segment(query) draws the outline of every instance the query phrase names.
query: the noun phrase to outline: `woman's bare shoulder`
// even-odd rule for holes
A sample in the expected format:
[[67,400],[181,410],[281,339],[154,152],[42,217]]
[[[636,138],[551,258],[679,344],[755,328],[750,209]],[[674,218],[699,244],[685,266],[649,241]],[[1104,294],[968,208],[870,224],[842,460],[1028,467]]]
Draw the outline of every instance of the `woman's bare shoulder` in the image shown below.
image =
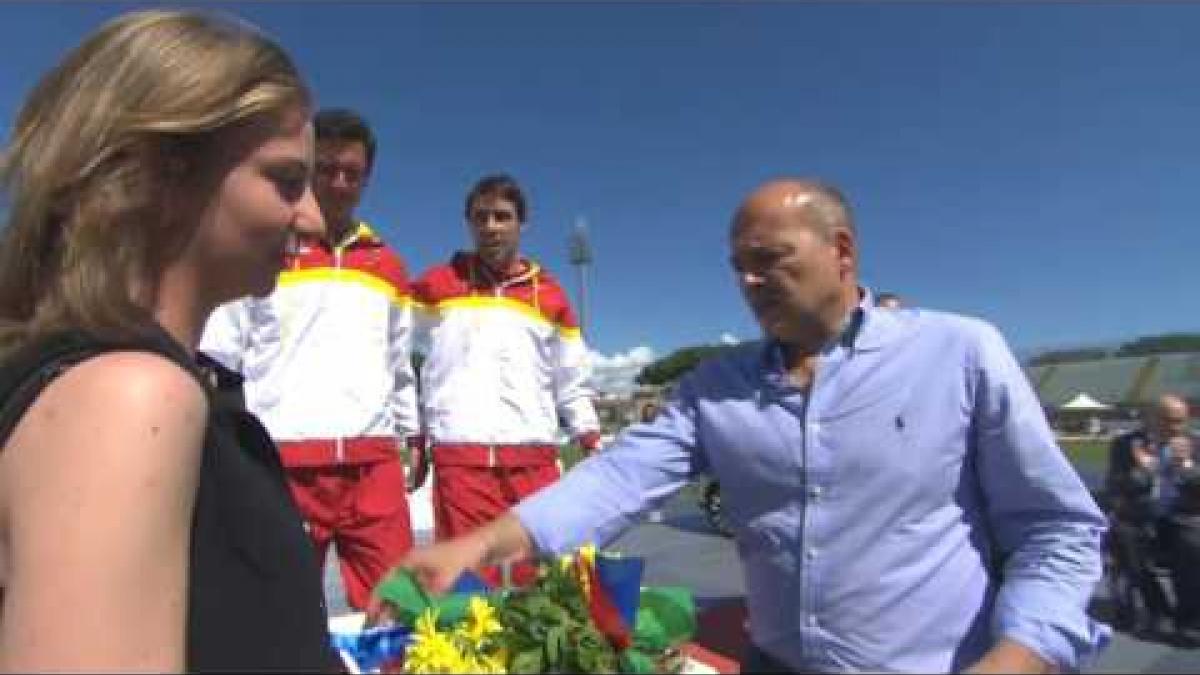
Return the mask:
[[48,462],[66,458],[57,456],[67,452],[72,463],[90,464],[120,455],[125,461],[142,455],[154,462],[153,454],[171,446],[184,453],[198,452],[207,415],[207,400],[199,382],[181,366],[161,355],[142,351],[123,351],[100,354],[71,367],[48,384],[26,412],[8,440],[0,460],[8,464],[24,455],[28,447]]
[[71,411],[84,416],[95,414],[105,418],[122,411],[137,414],[177,408],[201,413],[206,411],[205,395],[199,383],[186,369],[164,356],[146,351],[116,351],[95,356],[69,368],[46,388],[29,411],[34,412],[37,407],[69,406]]

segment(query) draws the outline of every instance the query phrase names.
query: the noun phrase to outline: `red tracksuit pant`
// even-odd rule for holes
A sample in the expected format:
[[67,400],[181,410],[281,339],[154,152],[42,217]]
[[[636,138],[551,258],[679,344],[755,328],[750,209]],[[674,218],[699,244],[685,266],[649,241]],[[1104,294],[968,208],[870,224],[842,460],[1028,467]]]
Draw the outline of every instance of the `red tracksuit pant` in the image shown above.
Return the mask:
[[285,469],[291,491],[304,518],[312,542],[323,566],[330,543],[335,545],[349,606],[365,611],[374,587],[414,544],[407,501],[404,468],[398,457],[388,459],[359,463],[312,466],[290,466]]
[[[555,461],[522,466],[476,466],[457,463],[451,464],[439,463],[436,446],[433,453],[434,465],[433,502],[436,540],[445,540],[468,532],[499,517],[523,498],[556,481],[561,474]],[[517,585],[527,585],[536,578],[536,568],[530,563],[518,563],[512,567],[512,581]],[[481,571],[484,580],[494,586],[501,582],[499,569],[490,568]]]

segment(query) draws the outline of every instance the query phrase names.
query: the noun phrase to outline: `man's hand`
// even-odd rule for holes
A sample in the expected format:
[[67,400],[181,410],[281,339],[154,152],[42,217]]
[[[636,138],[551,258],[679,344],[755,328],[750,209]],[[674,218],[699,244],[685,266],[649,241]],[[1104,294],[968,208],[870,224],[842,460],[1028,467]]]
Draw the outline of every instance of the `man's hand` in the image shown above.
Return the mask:
[[[452,540],[412,550],[399,562],[399,567],[410,570],[426,593],[439,594],[446,593],[465,570],[480,567],[486,555],[485,542],[473,533]],[[392,623],[395,619],[392,608],[373,594],[366,612],[366,626],[370,627]]]
[[1157,469],[1159,459],[1157,453],[1145,443],[1139,441],[1135,441],[1132,446],[1131,451],[1135,466],[1145,470],[1152,471]]
[[582,449],[585,457],[591,455],[602,447],[602,439],[599,431],[588,431],[580,433],[576,436],[575,441]]
[[442,594],[447,592],[464,571],[483,567],[488,556],[488,547],[486,541],[472,533],[451,540],[412,550],[400,563],[401,567],[410,570],[424,589],[431,594]]
[[[433,594],[442,594],[448,591],[464,571],[504,563],[532,556],[534,549],[529,534],[516,516],[510,512],[466,535],[425,547],[414,548],[400,561],[399,567],[410,570],[424,590]],[[367,612],[367,625],[372,626],[390,620],[390,610],[383,604],[373,597]]]
[[1055,666],[1041,658],[1036,652],[1013,640],[1003,638],[977,662],[963,672],[975,674],[1008,673],[1046,674],[1059,672]]

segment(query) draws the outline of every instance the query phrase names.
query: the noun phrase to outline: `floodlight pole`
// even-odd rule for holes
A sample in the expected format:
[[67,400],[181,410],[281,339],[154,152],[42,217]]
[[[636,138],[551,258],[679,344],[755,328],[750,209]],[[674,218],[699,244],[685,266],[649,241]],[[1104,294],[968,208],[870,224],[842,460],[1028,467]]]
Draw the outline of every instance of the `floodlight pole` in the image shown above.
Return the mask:
[[569,262],[576,268],[578,288],[579,324],[582,333],[586,333],[588,304],[587,283],[587,274],[593,258],[584,218],[578,217],[569,240]]

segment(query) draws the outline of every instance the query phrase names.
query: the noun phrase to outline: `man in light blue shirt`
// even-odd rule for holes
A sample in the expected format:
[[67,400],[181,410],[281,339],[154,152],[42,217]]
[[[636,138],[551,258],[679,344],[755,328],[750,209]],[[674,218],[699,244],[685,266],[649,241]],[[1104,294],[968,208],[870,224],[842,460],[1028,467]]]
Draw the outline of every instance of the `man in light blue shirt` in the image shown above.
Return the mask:
[[633,427],[600,453],[494,522],[460,539],[410,554],[404,563],[434,590],[446,589],[463,569],[527,554],[562,552],[591,540],[604,543],[638,521],[638,516],[704,472],[719,479],[746,579],[753,658],[746,666],[813,671],[1038,672],[1078,669],[1107,643],[1108,629],[1087,617],[1086,604],[1101,573],[1101,538],[1107,523],[1059,447],[1017,362],[996,329],[979,320],[917,309],[881,310],[858,284],[856,238],[848,207],[838,191],[819,182],[774,180],[755,191],[734,214],[730,255],[742,292],[767,336],[701,364],[679,382],[673,397],[654,421]]

